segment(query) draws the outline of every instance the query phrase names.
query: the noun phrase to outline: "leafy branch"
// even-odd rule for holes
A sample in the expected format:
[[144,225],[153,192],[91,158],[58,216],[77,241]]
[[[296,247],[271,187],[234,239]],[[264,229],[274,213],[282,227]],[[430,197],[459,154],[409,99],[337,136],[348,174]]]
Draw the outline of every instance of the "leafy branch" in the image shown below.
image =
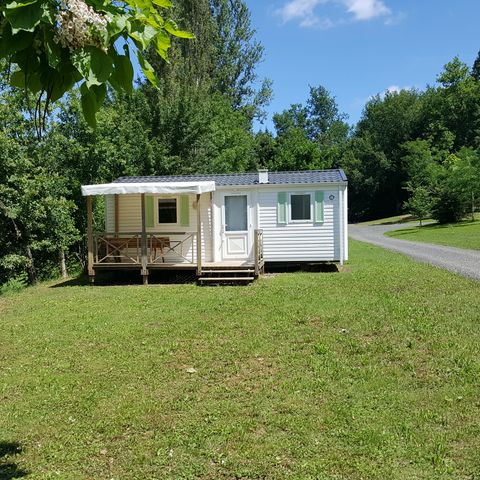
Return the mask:
[[145,76],[153,85],[157,86],[157,79],[153,68],[145,57],[145,53],[151,46],[164,60],[168,61],[168,51],[171,46],[171,36],[183,38],[194,38],[191,33],[181,30],[172,20],[164,18],[163,13],[173,5],[170,0],[8,0],[0,5],[0,60],[4,59],[13,67],[10,77],[10,85],[21,89],[36,96],[35,107],[31,113],[39,139],[45,129],[45,120],[52,102],[59,100],[79,82],[84,118],[92,128],[96,127],[96,114],[105,99],[107,84],[117,91],[131,92],[133,88],[134,71],[131,57],[136,56]]

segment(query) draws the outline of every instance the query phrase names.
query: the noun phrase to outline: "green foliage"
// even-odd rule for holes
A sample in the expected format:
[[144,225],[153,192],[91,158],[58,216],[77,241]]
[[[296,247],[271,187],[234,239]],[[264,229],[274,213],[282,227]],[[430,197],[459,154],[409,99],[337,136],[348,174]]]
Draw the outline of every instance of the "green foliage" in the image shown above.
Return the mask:
[[16,276],[9,278],[9,280],[3,284],[0,285],[0,296],[4,295],[18,292],[23,289],[29,284],[27,280],[26,275],[19,275],[21,276]]
[[275,146],[268,162],[263,161],[265,165],[272,169],[283,170],[323,169],[332,167],[336,162],[347,141],[349,133],[349,127],[345,122],[346,116],[340,113],[335,98],[322,86],[310,87],[310,94],[305,105],[299,104],[293,104],[286,110],[273,116],[273,120],[276,132]]
[[455,57],[438,77],[439,85],[420,91],[413,90],[389,93],[374,98],[366,105],[363,114],[347,147],[339,152],[336,163],[344,168],[350,180],[350,219],[359,220],[399,215],[408,205],[411,209],[410,198],[418,188],[426,189],[432,196],[432,213],[443,222],[457,220],[476,209],[478,203],[474,177],[479,175],[478,167],[457,161],[462,149],[467,148],[477,153],[480,145],[480,84],[468,67]]
[[471,71],[472,76],[475,80],[480,81],[480,51],[476,58],[472,68],[472,73]]
[[[25,1],[7,0],[0,5],[0,60],[6,59],[14,68],[10,84],[30,92],[38,97],[34,113],[38,135],[45,129],[45,118],[51,103],[61,98],[78,82],[83,82],[81,91],[84,116],[91,127],[96,126],[95,115],[102,104],[107,84],[117,90],[131,91],[133,78],[132,60],[128,43],[133,44],[140,64],[147,79],[155,85],[156,79],[152,68],[145,58],[145,54],[151,47],[164,59],[170,46],[170,36],[182,38],[193,38],[192,34],[179,29],[174,21],[164,19],[162,11],[173,6],[169,0],[128,0],[116,2],[109,0],[31,0]],[[119,53],[122,43],[124,52]]]
[[423,186],[418,186],[414,187],[410,185],[407,185],[407,189],[411,195],[408,201],[406,202],[405,207],[407,211],[420,221],[420,226],[422,226],[422,221],[428,217],[432,211],[433,201],[431,192],[427,188]]
[[470,213],[473,219],[480,194],[480,153],[470,148],[464,148],[456,155],[451,155],[445,163],[441,175],[441,180],[438,184],[437,189],[437,200],[434,205],[433,210],[433,216],[441,223],[457,222]]

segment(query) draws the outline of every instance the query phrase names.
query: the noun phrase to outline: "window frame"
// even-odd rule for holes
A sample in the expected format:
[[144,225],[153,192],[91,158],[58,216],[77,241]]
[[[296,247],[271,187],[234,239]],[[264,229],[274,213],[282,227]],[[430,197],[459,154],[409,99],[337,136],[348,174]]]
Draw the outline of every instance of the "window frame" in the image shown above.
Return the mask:
[[[314,204],[312,200],[313,194],[310,192],[299,191],[297,192],[288,192],[288,224],[314,224]],[[310,215],[309,219],[292,219],[292,202],[291,198],[293,196],[308,196],[309,198],[310,211]]]
[[[155,203],[155,226],[179,226],[179,196],[157,196]],[[175,200],[175,206],[176,221],[173,223],[161,223],[159,220],[159,214],[160,210],[159,206],[160,200]]]

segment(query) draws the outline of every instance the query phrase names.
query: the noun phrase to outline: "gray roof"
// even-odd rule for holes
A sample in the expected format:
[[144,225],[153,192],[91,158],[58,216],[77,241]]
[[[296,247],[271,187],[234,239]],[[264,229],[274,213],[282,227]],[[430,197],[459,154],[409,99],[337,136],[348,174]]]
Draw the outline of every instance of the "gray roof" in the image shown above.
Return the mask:
[[[113,182],[115,183],[137,183],[160,182],[203,181],[213,181],[219,186],[231,186],[254,185],[258,184],[258,172],[250,173],[210,174],[184,175],[120,177]],[[301,171],[279,172],[268,172],[269,184],[308,184],[331,183],[339,183],[348,181],[343,169],[332,169],[330,170],[313,170]]]

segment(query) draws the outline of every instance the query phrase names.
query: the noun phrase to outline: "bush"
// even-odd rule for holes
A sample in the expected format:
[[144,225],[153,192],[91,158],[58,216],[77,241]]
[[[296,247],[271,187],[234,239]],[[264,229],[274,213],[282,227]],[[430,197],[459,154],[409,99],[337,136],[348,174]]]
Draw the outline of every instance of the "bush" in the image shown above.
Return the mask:
[[27,277],[24,273],[23,275],[17,276],[10,279],[7,282],[0,286],[0,296],[5,294],[19,291],[27,287],[28,284]]
[[468,212],[469,206],[461,196],[456,195],[449,189],[447,188],[442,190],[435,200],[432,210],[432,217],[440,223],[442,224],[459,222]]

